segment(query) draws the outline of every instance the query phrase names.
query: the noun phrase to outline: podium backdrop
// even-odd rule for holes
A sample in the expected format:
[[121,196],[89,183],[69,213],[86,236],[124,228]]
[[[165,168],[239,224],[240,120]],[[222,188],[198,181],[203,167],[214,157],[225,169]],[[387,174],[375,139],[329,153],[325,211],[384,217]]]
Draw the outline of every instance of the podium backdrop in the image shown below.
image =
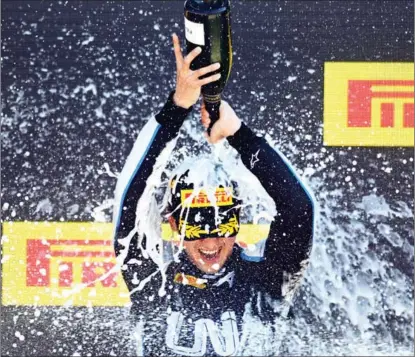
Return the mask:
[[[414,21],[412,0],[369,1],[256,1],[232,0],[233,55],[234,63],[224,97],[244,121],[286,155],[304,181],[313,189],[319,213],[310,267],[300,290],[295,320],[287,336],[287,353],[308,355],[413,354],[413,298],[414,238],[413,233]],[[134,347],[129,340],[127,297],[117,276],[101,277],[112,267],[111,222],[113,192],[116,180],[137,135],[148,118],[160,109],[175,84],[175,65],[170,34],[176,32],[184,44],[183,1],[1,1],[2,18],[2,145],[1,149],[2,217],[2,275],[1,354],[7,356],[134,355]],[[196,152],[193,144],[203,139],[197,111],[188,120],[180,136],[181,151],[172,158],[171,165]],[[264,227],[257,227],[251,238],[261,239]],[[198,144],[199,150],[207,150],[207,145]]]

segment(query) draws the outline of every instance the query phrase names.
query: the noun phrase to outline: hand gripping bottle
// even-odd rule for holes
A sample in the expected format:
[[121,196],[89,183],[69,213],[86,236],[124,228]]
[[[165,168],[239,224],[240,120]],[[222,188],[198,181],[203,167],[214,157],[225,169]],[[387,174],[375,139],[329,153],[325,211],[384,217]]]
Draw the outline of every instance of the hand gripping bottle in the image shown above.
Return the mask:
[[186,0],[184,9],[185,25],[186,49],[188,53],[198,46],[202,48],[202,52],[193,60],[190,69],[195,70],[207,66],[213,63],[219,62],[221,66],[217,71],[209,73],[199,78],[202,79],[217,73],[221,73],[221,79],[202,86],[201,92],[208,112],[210,113],[211,123],[207,133],[210,135],[210,131],[213,125],[219,118],[219,110],[221,98],[221,94],[228,80],[230,74],[232,63],[232,47],[231,34],[230,11],[230,0]]

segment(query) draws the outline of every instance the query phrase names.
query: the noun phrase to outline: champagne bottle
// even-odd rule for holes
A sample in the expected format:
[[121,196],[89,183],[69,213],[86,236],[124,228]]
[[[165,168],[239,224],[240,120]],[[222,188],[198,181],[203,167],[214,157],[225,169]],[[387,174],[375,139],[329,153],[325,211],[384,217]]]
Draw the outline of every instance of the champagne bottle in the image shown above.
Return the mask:
[[210,114],[211,122],[208,132],[210,136],[210,131],[213,125],[219,118],[219,110],[221,98],[221,94],[228,80],[230,74],[232,63],[232,47],[231,34],[230,11],[230,0],[186,0],[184,10],[186,42],[186,49],[188,53],[198,46],[202,48],[202,52],[193,60],[190,69],[195,70],[207,66],[213,63],[219,62],[221,66],[217,71],[209,73],[199,78],[203,79],[216,73],[221,73],[221,79],[202,86],[201,91],[207,110]]

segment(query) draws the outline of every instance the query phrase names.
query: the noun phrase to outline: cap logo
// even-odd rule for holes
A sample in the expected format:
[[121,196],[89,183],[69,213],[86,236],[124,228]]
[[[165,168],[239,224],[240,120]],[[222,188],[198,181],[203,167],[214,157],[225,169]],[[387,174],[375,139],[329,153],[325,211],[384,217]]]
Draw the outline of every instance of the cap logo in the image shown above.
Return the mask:
[[239,223],[237,218],[235,214],[234,214],[232,218],[228,221],[228,223],[221,224],[220,223],[219,228],[214,229],[211,233],[219,233],[219,236],[231,236],[238,233],[239,229]]
[[219,224],[219,227],[214,229],[210,232],[206,230],[201,228],[201,225],[194,225],[188,222],[181,217],[179,223],[179,232],[181,233],[184,227],[185,232],[184,233],[186,240],[201,239],[206,238],[206,235],[210,234],[212,235],[216,233],[218,237],[231,237],[235,235],[239,232],[239,228],[240,228],[237,216],[233,213],[233,217],[229,219],[228,223]]
[[199,235],[208,234],[209,232],[201,228],[201,225],[193,225],[181,218],[180,217],[179,226],[179,233],[181,234],[184,225],[185,229],[185,237],[189,239],[195,239],[204,238]]
[[193,194],[194,190],[188,189],[181,190],[181,198],[182,206],[185,207],[195,208],[196,207],[200,208],[201,207],[208,207],[216,205],[217,206],[226,206],[233,205],[233,198],[232,193],[233,191],[231,187],[226,188],[216,188],[215,195],[216,200],[216,204],[210,203],[208,196],[203,189],[198,194],[194,196],[191,202],[187,199]]

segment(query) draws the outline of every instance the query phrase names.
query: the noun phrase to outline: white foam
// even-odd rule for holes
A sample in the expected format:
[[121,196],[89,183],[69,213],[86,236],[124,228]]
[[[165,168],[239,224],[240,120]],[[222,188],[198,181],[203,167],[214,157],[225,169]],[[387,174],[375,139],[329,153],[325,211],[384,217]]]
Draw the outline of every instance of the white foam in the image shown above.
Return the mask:
[[[370,193],[351,199],[346,196],[345,188],[328,189],[327,182],[336,178],[337,171],[328,168],[336,158],[331,151],[324,148],[318,152],[307,153],[304,167],[298,168],[303,180],[314,192],[320,212],[317,223],[310,263],[295,306],[298,316],[288,323],[279,321],[274,335],[250,314],[248,309],[244,317],[245,323],[242,336],[244,352],[250,351],[255,355],[268,351],[275,352],[286,332],[283,343],[292,355],[410,355],[413,351],[413,311],[412,280],[382,256],[376,249],[386,252],[392,247],[400,249],[402,261],[413,262],[414,250],[410,234],[403,237],[389,220],[394,219],[409,222],[414,215],[407,203],[399,200],[388,200],[382,195]],[[158,161],[153,174],[149,179],[144,197],[137,209],[137,217],[146,217],[145,222],[137,222],[141,233],[147,235],[147,250],[143,253],[156,261],[159,269],[153,276],[161,272],[160,293],[164,293],[163,273],[167,262],[162,250],[157,251],[156,244],[161,242],[159,227],[162,221],[160,214],[167,203],[166,199],[155,199],[154,195],[167,187],[168,179],[181,163],[178,158],[188,158],[192,152],[208,154],[200,129],[188,119],[181,134],[182,141],[173,154],[170,145]],[[242,218],[247,224],[265,217],[268,222],[278,209],[254,176],[238,161],[234,151],[223,141],[208,156],[212,163],[202,159],[188,179],[198,188],[234,180],[238,182],[240,190],[239,197],[244,201]],[[224,164],[230,174],[214,177],[206,174],[206,167],[219,159]],[[281,149],[289,158],[304,154],[296,142],[286,142]],[[315,322],[309,325],[303,320],[302,311],[306,313]],[[388,243],[379,248],[379,239]],[[346,181],[354,181],[353,175],[348,175]],[[209,199],[215,201],[215,196],[210,193]],[[187,163],[188,167],[199,163]],[[299,143],[304,142],[299,134]],[[124,244],[128,246],[128,236]],[[376,184],[376,180],[372,179],[371,183]],[[186,170],[186,164],[180,170]],[[277,145],[270,141],[271,146]],[[354,159],[352,165],[357,165]]]

